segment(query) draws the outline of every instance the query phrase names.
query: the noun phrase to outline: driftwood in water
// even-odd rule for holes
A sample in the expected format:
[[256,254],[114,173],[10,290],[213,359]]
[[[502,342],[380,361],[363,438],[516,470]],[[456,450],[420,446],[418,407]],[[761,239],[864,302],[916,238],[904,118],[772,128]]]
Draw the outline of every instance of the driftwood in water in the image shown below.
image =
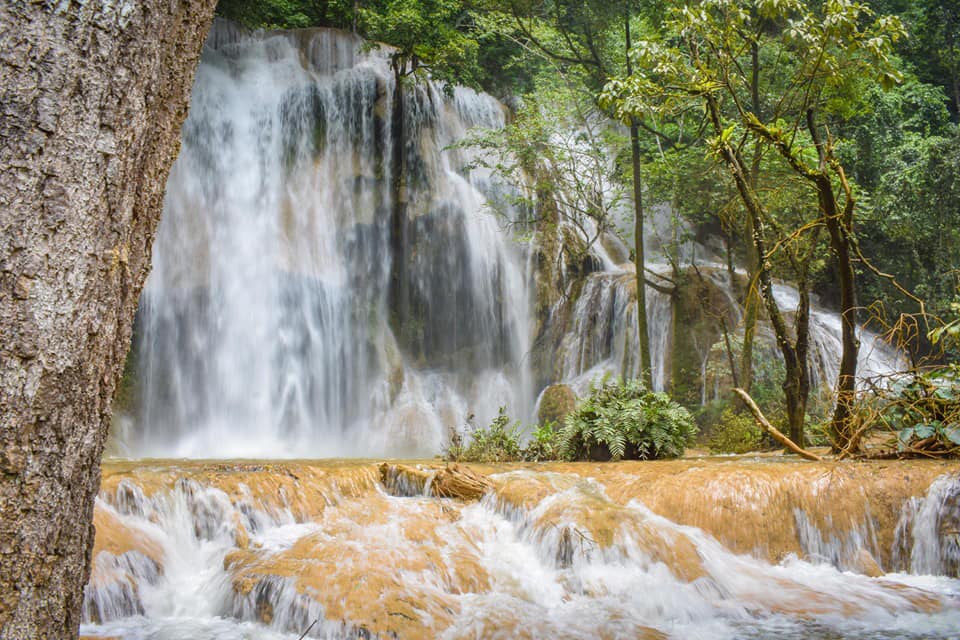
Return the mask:
[[494,486],[489,478],[458,464],[451,464],[442,469],[422,469],[404,465],[391,464],[384,462],[379,467],[381,480],[387,492],[393,495],[404,497],[428,495],[436,497],[447,497],[466,501],[479,499]]
[[388,494],[400,497],[411,497],[423,495],[432,475],[433,471],[415,468],[410,466],[393,464],[385,462],[379,465],[381,482]]
[[741,398],[753,415],[758,425],[784,446],[798,455],[809,460],[816,461],[821,461],[820,457],[800,447],[789,438],[774,427],[765,417],[759,408],[748,393],[742,389],[738,388],[734,388],[734,392]]
[[437,472],[431,484],[432,493],[439,497],[449,497],[464,500],[479,500],[488,490],[492,489],[493,485],[489,478],[458,464],[452,464]]

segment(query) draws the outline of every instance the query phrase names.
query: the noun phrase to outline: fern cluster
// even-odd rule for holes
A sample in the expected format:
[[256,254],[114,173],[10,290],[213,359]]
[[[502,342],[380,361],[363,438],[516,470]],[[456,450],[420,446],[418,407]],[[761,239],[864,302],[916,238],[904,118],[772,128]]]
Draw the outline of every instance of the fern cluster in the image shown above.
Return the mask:
[[568,415],[558,435],[559,451],[564,458],[571,460],[598,459],[647,459],[680,457],[697,430],[692,416],[688,410],[670,399],[667,394],[649,391],[639,379],[608,381],[592,388],[590,395],[581,401],[574,412]]

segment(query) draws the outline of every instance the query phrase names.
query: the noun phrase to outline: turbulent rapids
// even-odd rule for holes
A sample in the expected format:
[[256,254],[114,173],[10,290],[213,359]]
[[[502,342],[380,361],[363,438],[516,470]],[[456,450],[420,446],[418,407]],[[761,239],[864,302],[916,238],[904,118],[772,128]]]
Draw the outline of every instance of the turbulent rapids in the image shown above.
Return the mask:
[[769,459],[712,459],[641,463],[541,465],[475,469],[488,475],[492,487],[478,502],[434,497],[405,468],[368,462],[280,463],[108,463],[95,515],[97,538],[91,579],[85,594],[83,633],[133,639],[296,639],[306,630],[315,638],[395,637],[400,638],[951,638],[960,628],[960,479],[955,466],[933,463],[807,464]]

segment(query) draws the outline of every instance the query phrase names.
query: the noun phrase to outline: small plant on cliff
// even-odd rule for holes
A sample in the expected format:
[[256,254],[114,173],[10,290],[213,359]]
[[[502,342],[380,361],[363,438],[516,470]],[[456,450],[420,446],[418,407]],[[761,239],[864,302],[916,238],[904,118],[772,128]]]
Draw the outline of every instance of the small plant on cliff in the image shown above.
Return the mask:
[[692,416],[686,409],[671,400],[667,394],[649,391],[639,379],[609,381],[591,389],[590,395],[581,401],[574,412],[567,416],[558,437],[560,454],[565,458],[573,460],[594,459],[646,459],[679,457],[697,430]]
[[470,435],[470,443],[464,447],[460,438],[452,442],[445,455],[448,460],[468,462],[491,463],[517,461],[522,459],[522,453],[520,427],[519,423],[511,424],[510,418],[506,414],[504,407],[500,407],[498,414],[488,427],[475,427]]

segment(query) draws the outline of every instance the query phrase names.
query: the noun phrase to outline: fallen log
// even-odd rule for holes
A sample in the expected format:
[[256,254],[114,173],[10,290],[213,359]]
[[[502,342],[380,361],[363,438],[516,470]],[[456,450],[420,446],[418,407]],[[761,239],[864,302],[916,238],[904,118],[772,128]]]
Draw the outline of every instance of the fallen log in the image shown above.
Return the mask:
[[765,417],[759,408],[748,393],[740,388],[734,388],[733,390],[743,401],[751,412],[758,425],[775,439],[787,448],[803,458],[814,461],[822,461],[820,457],[802,448],[795,443],[788,437],[775,428]]
[[379,465],[381,481],[388,493],[398,497],[428,496],[459,499],[464,501],[479,500],[493,485],[489,478],[458,464],[451,464],[441,469],[424,469],[403,465],[392,464],[384,462]]
[[462,467],[458,464],[452,464],[439,471],[434,478],[430,486],[433,494],[439,497],[448,497],[467,501],[480,499],[485,493],[493,488],[493,484],[488,478],[466,467]]

